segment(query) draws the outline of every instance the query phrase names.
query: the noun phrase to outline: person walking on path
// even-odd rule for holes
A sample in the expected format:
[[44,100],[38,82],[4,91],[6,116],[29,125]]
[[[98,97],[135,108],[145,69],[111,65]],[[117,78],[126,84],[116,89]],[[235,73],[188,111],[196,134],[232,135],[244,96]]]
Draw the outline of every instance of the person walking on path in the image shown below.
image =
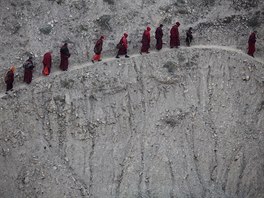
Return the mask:
[[30,56],[23,65],[24,71],[24,82],[27,82],[25,83],[30,84],[32,80],[32,76],[34,67],[33,62],[33,58],[34,57]]
[[179,21],[178,23],[177,21],[176,24],[171,28],[170,33],[170,47],[172,48],[176,47],[177,49],[180,45],[179,31],[178,29],[180,25]]
[[249,37],[248,42],[248,55],[250,55],[250,56],[254,57],[254,53],[256,49],[255,46],[256,41],[256,37],[257,31],[254,31],[254,33],[253,31]]
[[67,71],[68,69],[69,62],[68,60],[71,55],[69,52],[68,45],[67,43],[63,43],[65,44],[61,47],[60,52],[61,59],[60,66],[59,66],[62,71]]
[[94,50],[95,55],[93,56],[92,61],[94,64],[94,61],[101,61],[101,55],[103,44],[104,36],[101,36],[99,40],[98,39],[95,45]]
[[151,29],[150,27],[146,27],[148,28],[144,31],[141,42],[142,44],[142,45],[141,49],[140,54],[145,53],[149,53],[150,43],[150,33]]
[[12,66],[11,67],[8,71],[5,76],[6,92],[7,95],[8,93],[9,89],[11,91],[13,91],[13,86],[14,78],[15,68],[16,67]]
[[156,44],[156,48],[157,50],[161,50],[162,48],[163,43],[162,39],[163,35],[163,30],[162,29],[163,25],[161,23],[160,26],[156,29],[155,34]]
[[48,75],[49,75],[51,71],[52,61],[52,51],[50,51],[44,54],[42,64],[43,62],[43,69],[42,71],[43,75],[47,76]]
[[127,40],[128,34],[126,33],[125,32],[117,46],[118,52],[116,58],[120,58],[120,55],[125,55],[126,58],[130,58],[129,57],[127,54],[128,44]]
[[189,46],[190,46],[191,43],[193,39],[192,32],[192,27],[190,27],[186,33],[186,45]]

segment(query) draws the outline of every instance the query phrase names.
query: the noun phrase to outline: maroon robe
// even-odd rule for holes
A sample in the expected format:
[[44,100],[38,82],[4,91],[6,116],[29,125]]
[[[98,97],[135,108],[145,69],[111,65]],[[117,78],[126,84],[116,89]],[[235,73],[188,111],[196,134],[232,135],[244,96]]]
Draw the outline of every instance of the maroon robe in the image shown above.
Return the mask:
[[148,51],[150,47],[150,30],[145,30],[143,34],[141,44],[142,42],[141,52],[142,54],[142,52],[147,53],[149,53],[149,51]]
[[94,53],[97,55],[101,55],[103,44],[103,38],[105,37],[101,37],[96,43],[94,49]]
[[52,62],[52,56],[50,52],[48,52],[44,54],[42,64],[43,62],[43,75],[44,73],[44,69],[47,68],[48,68],[48,74],[44,74],[47,75],[49,75],[51,70]]
[[156,44],[156,49],[158,50],[162,49],[162,45],[163,43],[162,39],[163,35],[163,31],[161,27],[158,27],[155,32]]
[[6,75],[5,79],[6,87],[6,92],[13,89],[14,75],[13,71],[11,70],[9,70]]
[[178,25],[175,25],[171,28],[170,33],[170,46],[171,48],[180,46],[180,41],[179,36]]
[[24,70],[24,82],[27,82],[25,83],[30,84],[32,80],[32,76],[34,67],[33,63],[31,59],[29,59],[23,64]]
[[67,46],[67,44],[65,44],[61,47],[60,51],[61,59],[60,66],[59,66],[61,70],[66,71],[68,70],[69,61],[68,60],[70,56],[69,50]]
[[254,57],[255,47],[256,39],[256,35],[254,32],[252,33],[251,34],[248,41],[248,55],[250,55],[250,56]]
[[124,35],[121,39],[119,43],[120,45],[117,56],[122,55],[127,55],[127,50],[128,46],[126,36]]

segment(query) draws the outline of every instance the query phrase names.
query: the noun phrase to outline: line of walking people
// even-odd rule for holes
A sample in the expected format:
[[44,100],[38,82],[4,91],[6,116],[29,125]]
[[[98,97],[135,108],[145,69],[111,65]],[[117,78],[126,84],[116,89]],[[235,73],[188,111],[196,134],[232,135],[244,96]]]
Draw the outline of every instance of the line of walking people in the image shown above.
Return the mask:
[[[69,59],[71,55],[68,48],[68,44],[64,42],[64,45],[60,49],[60,63],[59,68],[63,71],[67,71],[69,64]],[[171,27],[170,32],[170,48],[178,48],[180,45],[180,39],[179,30],[180,22],[175,22],[177,23]],[[34,57],[30,56],[23,65],[24,71],[24,82],[30,85],[32,78],[33,70],[35,66],[33,63],[33,58]],[[125,56],[125,58],[129,58],[128,51],[128,42],[127,40],[128,34],[124,33],[122,37],[116,47],[118,50],[116,58],[120,58],[121,54]],[[147,27],[144,31],[141,40],[142,46],[140,50],[140,54],[147,53],[151,53],[149,52],[150,46],[150,35],[151,28]],[[52,50],[44,54],[42,64],[43,62],[43,69],[42,71],[43,75],[47,76],[50,74],[52,65]],[[94,64],[95,61],[101,61],[101,55],[103,48],[103,44],[105,37],[101,36],[97,41],[94,48],[94,55],[91,60]],[[6,95],[9,91],[13,91],[13,87],[15,68],[16,67],[12,66],[8,71],[5,76],[6,90]],[[163,25],[161,24],[156,28],[155,33],[156,44],[155,46],[157,50],[161,50],[163,46]],[[254,57],[256,38],[256,30],[250,36],[248,42],[248,55]],[[186,36],[185,43],[186,41],[186,46],[190,46],[193,39],[192,30],[192,26],[186,31]]]
[[[69,59],[71,55],[68,48],[68,44],[64,43],[60,50],[60,63],[59,68],[63,71],[67,71],[69,64]],[[30,84],[32,80],[33,72],[35,66],[33,62],[33,56],[30,56],[23,65],[24,71],[24,77],[23,81],[28,84]],[[128,42],[127,40],[128,34],[125,32],[116,47],[118,50],[116,58],[120,58],[121,54],[125,56],[125,58],[129,58],[128,54]],[[180,24],[178,21],[171,29],[170,34],[170,46],[171,48],[180,46],[179,28]],[[151,28],[147,27],[143,34],[141,42],[142,46],[139,54],[145,53],[149,53],[150,43],[150,34]],[[50,74],[52,65],[52,50],[44,54],[42,64],[43,62],[43,68],[42,73],[46,76]],[[94,55],[91,60],[94,64],[95,61],[101,61],[101,55],[103,48],[103,42],[106,37],[102,36],[97,41],[94,48]],[[6,93],[13,90],[14,75],[15,71],[15,67],[11,65],[11,67],[8,71],[5,76],[6,89]],[[163,37],[163,31],[162,29],[163,25],[161,24],[156,30],[155,34],[156,44],[156,49],[161,51],[163,43],[162,39]],[[190,28],[187,34],[186,42],[189,47],[192,40],[192,33]]]

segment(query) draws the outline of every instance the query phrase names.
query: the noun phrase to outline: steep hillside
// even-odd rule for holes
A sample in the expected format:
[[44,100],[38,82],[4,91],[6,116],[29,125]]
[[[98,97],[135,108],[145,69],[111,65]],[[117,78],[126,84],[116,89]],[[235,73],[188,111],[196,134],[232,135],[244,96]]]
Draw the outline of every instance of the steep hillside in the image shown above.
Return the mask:
[[[36,58],[37,67],[41,67],[41,60],[43,53],[50,49],[54,49],[54,66],[58,65],[59,48],[65,40],[70,43],[70,49],[72,53],[71,63],[76,63],[85,62],[91,58],[93,46],[97,38],[103,34],[107,37],[104,47],[104,54],[114,54],[116,45],[125,30],[129,33],[130,47],[130,51],[138,51],[143,30],[148,25],[152,27],[153,31],[160,23],[164,23],[165,42],[168,42],[168,35],[170,27],[178,20],[182,24],[180,28],[181,34],[184,40],[185,30],[192,26],[194,27],[195,44],[231,45],[246,51],[247,39],[250,32],[254,29],[258,30],[260,35],[257,44],[257,56],[263,56],[263,40],[264,30],[262,21],[264,20],[264,5],[263,1],[257,0],[174,0],[165,0],[161,1],[151,0],[123,0],[121,1],[111,0],[39,0],[35,1],[23,0],[18,1],[14,0],[2,0],[0,10],[0,32],[1,36],[0,47],[0,73],[2,77],[4,72],[12,63],[19,68],[29,53],[33,53]],[[152,40],[154,44],[154,36]]]
[[84,65],[67,72],[53,73],[50,77],[36,79],[31,85],[18,88],[11,94],[0,98],[0,194],[2,198],[47,197],[99,197],[198,197],[205,198],[218,197],[225,198],[248,197],[260,198],[264,196],[264,83],[264,71],[262,63],[236,50],[222,47],[197,46],[190,48],[183,48],[176,50],[165,50],[160,53],[154,53],[144,56],[136,56],[129,59],[113,60],[92,65]]

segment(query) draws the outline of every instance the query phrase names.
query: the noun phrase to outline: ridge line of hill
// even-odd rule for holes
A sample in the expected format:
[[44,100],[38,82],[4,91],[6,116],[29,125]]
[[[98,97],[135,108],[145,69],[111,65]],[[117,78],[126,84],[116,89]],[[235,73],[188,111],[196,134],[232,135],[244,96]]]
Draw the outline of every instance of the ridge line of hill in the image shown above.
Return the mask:
[[[264,63],[262,60],[254,58],[248,55],[242,51],[242,50],[226,46],[208,45],[194,45],[190,47],[187,47],[183,46],[178,49],[216,49],[221,50],[238,53],[248,59],[250,59],[263,65],[264,67]],[[86,62],[82,64],[74,65],[70,66],[67,72],[71,71],[75,71],[73,70],[79,69],[90,66],[104,63],[109,62],[120,60],[120,59],[116,59],[115,57],[106,57],[100,62],[96,62],[94,63],[90,62]],[[51,76],[61,75],[59,74],[65,73],[65,71],[58,70],[58,67],[56,71],[51,72],[49,76],[42,76],[44,75],[42,75],[36,76],[36,74],[42,74],[39,72],[34,72],[32,82],[39,82],[43,79],[48,78]],[[161,51],[153,51],[152,50],[150,54],[142,54],[144,55],[136,54],[132,54],[129,59],[141,56],[150,56],[154,54],[167,52],[170,51],[175,50],[179,50],[177,49],[172,49],[164,47]],[[16,83],[17,86],[14,86],[14,89],[19,89],[24,88],[29,85],[22,82]],[[0,93],[0,98],[2,98],[6,95],[4,90]],[[125,58],[121,57],[121,60]]]

